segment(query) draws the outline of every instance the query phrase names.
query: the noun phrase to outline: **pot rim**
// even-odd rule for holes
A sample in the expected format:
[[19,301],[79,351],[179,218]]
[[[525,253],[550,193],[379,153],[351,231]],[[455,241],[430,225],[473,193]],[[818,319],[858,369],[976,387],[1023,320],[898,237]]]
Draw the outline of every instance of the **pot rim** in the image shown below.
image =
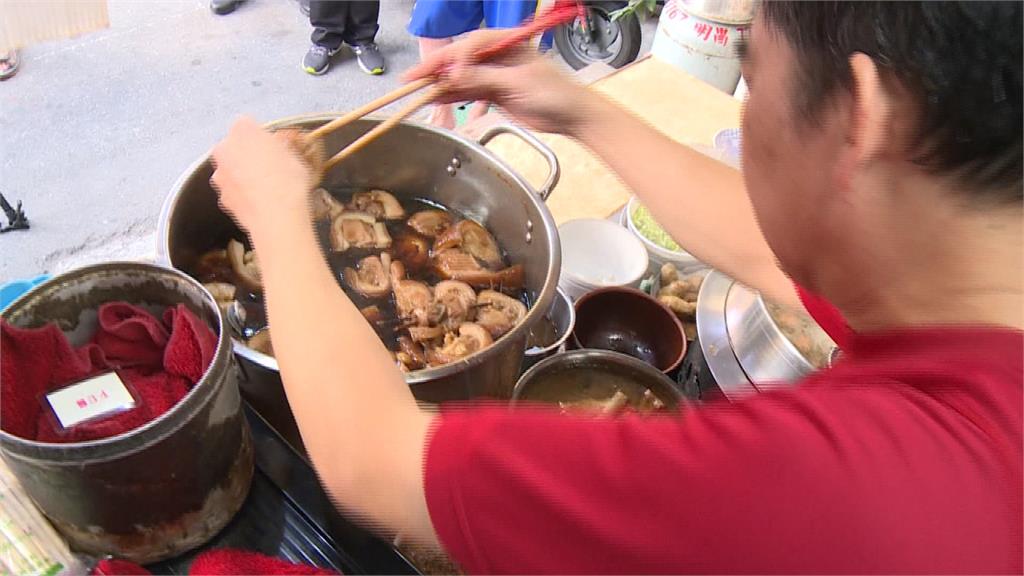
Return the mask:
[[[527,327],[539,320],[547,311],[553,301],[561,267],[561,251],[558,230],[553,217],[538,192],[525,179],[485,146],[460,134],[418,122],[404,121],[400,124],[414,127],[448,139],[479,154],[494,163],[503,175],[519,186],[527,195],[536,208],[542,219],[541,224],[548,234],[548,251],[550,258],[544,282],[526,316],[513,330],[503,336],[493,345],[453,363],[403,374],[408,385],[427,384],[482,364],[499,354],[498,343],[504,340],[525,339]],[[191,164],[178,178],[165,198],[160,212],[157,235],[157,257],[160,264],[176,270],[170,259],[169,230],[170,217],[187,182],[205,165],[210,161],[210,152],[206,152]],[[324,124],[344,115],[337,112],[321,112],[287,116],[264,124],[264,128],[273,130],[302,124],[315,123]],[[235,353],[245,359],[275,372],[280,372],[277,359],[252,349],[231,335],[230,339]],[[382,122],[383,118],[379,115],[369,115],[358,121]]]
[[535,377],[537,373],[546,370],[549,366],[570,362],[578,358],[584,361],[591,359],[596,359],[602,361],[609,361],[614,364],[623,365],[641,372],[646,372],[663,381],[668,392],[673,395],[679,405],[683,405],[685,400],[681,392],[670,378],[656,367],[629,355],[609,350],[584,348],[553,355],[540,361],[523,373],[517,381],[511,397],[510,405],[515,406],[521,399],[523,393],[531,379]]
[[[230,362],[230,355],[223,352],[227,342],[227,335],[219,308],[209,292],[195,279],[181,271],[168,266],[137,261],[109,261],[76,268],[54,276],[34,287],[19,297],[0,313],[0,317],[6,320],[12,311],[23,306],[64,281],[105,271],[134,269],[148,273],[165,274],[183,280],[199,290],[214,313],[217,320],[217,343],[212,360],[199,380],[182,399],[158,417],[138,427],[114,436],[84,442],[50,443],[27,439],[0,429],[0,452],[3,456],[21,459],[35,459],[46,453],[64,453],[56,465],[77,465],[117,458],[144,450],[175,433],[187,423],[187,417],[174,422],[174,416],[184,410],[200,411],[215,395],[209,374]],[[128,445],[143,435],[153,436],[140,444]]]

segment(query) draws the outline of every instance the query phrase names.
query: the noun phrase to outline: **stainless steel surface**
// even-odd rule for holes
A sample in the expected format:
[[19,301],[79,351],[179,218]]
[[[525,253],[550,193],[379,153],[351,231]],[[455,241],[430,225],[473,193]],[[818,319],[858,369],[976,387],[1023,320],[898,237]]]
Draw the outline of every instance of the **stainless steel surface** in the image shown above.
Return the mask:
[[726,305],[729,294],[735,283],[731,278],[713,269],[703,281],[698,297],[696,316],[698,339],[703,357],[722,393],[731,401],[758,392],[745,373],[733,351],[726,318]]
[[253,472],[252,446],[237,387],[237,368],[216,302],[198,282],[177,271],[142,263],[107,263],[74,270],[39,285],[12,304],[0,316],[17,327],[34,328],[53,321],[64,331],[73,347],[85,344],[95,332],[99,304],[124,300],[159,314],[166,307],[183,303],[218,334],[219,339],[214,357],[204,376],[178,404],[147,424],[118,436],[86,442],[53,444],[27,440],[0,430],[0,452],[33,500],[75,548],[96,555],[111,553],[143,564],[172,556],[206,542],[230,521],[245,499]]
[[802,355],[771,319],[759,294],[735,282],[728,294],[725,304],[725,313],[730,341],[734,352],[745,373],[759,390],[788,386],[815,369]]
[[525,372],[516,384],[512,399],[514,403],[525,397],[532,386],[542,383],[545,376],[559,371],[592,368],[598,368],[604,371],[610,371],[630,377],[633,381],[649,389],[665,402],[667,408],[673,408],[685,402],[681,393],[673,381],[656,368],[632,356],[607,350],[585,349],[570,351],[550,357],[540,362]]
[[[544,314],[553,300],[561,262],[558,234],[551,214],[536,191],[481,144],[448,131],[404,122],[327,174],[323,185],[328,188],[385,188],[402,198],[426,198],[463,213],[485,225],[508,253],[511,260],[525,265],[526,287],[534,304],[523,322],[494,345],[455,364],[410,373],[405,377],[417,398],[428,403],[484,396],[509,398],[519,372],[528,331]],[[213,170],[206,156],[191,166],[173,187],[161,213],[157,253],[162,262],[187,271],[205,251],[225,245],[228,239],[242,236],[231,219],[218,209],[217,197],[208,182]],[[378,124],[379,120],[367,118],[353,123],[329,135],[324,142],[329,155]],[[553,167],[546,186],[553,186],[558,176],[557,159],[533,137],[518,129],[505,127],[488,132],[483,141],[502,133],[511,133],[539,146]],[[294,127],[310,129],[332,120],[337,114],[296,116],[271,123],[270,128]],[[246,362],[275,372],[279,369],[275,359],[250,349],[236,339],[233,349]],[[252,394],[253,388],[272,384],[253,384],[243,380],[243,393]],[[457,177],[449,177],[445,170],[458,160]],[[530,242],[525,238],[529,223],[533,225]]]
[[522,369],[527,369],[544,359],[564,350],[564,345],[573,332],[576,317],[575,308],[572,301],[561,289],[557,289],[555,297],[548,312],[547,317],[555,326],[558,335],[556,340],[549,346],[542,348],[534,347],[526,350]]
[[512,125],[498,125],[489,129],[481,136],[479,143],[484,146],[498,135],[507,134],[516,136],[532,146],[545,158],[549,165],[549,173],[544,183],[538,191],[541,199],[546,201],[559,181],[560,175],[560,166],[556,156],[552,150],[535,136],[523,129]]

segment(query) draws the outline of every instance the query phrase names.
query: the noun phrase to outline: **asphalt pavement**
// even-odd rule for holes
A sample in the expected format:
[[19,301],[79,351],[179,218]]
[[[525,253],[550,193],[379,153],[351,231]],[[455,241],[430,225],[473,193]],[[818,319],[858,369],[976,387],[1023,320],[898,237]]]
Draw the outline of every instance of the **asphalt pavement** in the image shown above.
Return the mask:
[[[245,113],[263,122],[295,114],[352,109],[398,86],[400,72],[418,61],[417,41],[404,30],[414,0],[383,0],[377,41],[388,61],[388,73],[374,78],[361,72],[349,52],[341,52],[326,75],[315,77],[304,72],[299,64],[308,47],[311,28],[295,0],[249,0],[228,16],[213,16],[204,0],[109,0],[111,27],[76,38],[24,48],[19,74],[0,84],[0,190],[10,202],[22,201],[32,229],[0,235],[0,283],[104,260],[148,258],[155,252],[157,222],[162,202],[179,175],[223,136],[235,117]],[[645,24],[645,47],[649,45],[655,23]]]
[[351,109],[399,85],[399,72],[418,61],[417,42],[404,31],[413,0],[385,0],[382,5],[378,43],[388,60],[388,73],[375,78],[362,73],[349,53],[341,52],[326,75],[315,77],[304,72],[299,65],[309,45],[310,24],[294,0],[249,0],[228,16],[214,16],[202,0],[112,0],[109,4],[111,28],[80,37],[25,48],[19,74],[0,85],[0,190],[9,201],[22,200],[32,228],[0,235],[0,282],[65,269],[96,260],[147,257],[155,251],[155,232],[161,203],[179,175],[223,136],[233,119],[243,113],[264,121],[301,113]]

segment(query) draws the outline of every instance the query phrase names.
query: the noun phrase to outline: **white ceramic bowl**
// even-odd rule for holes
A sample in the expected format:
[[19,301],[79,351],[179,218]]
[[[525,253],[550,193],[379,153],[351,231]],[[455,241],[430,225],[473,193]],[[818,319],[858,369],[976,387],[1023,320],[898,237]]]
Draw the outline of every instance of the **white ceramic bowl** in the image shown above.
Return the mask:
[[636,206],[640,203],[637,197],[633,196],[627,205],[622,216],[623,223],[634,236],[639,239],[649,254],[651,272],[659,271],[662,265],[666,263],[672,263],[681,271],[686,272],[704,266],[703,263],[685,251],[672,251],[664,248],[647,239],[637,228],[633,221],[633,212]]
[[642,242],[629,231],[609,220],[597,219],[580,219],[566,222],[559,227],[562,252],[562,265],[559,286],[573,301],[585,293],[598,288],[617,286],[638,287],[648,268],[648,254]]

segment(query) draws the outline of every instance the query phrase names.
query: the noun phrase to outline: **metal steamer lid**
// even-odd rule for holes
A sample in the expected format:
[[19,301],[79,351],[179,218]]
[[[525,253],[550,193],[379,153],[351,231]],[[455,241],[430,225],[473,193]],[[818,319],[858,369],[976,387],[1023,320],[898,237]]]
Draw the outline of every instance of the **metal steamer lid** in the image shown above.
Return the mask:
[[713,378],[722,392],[728,399],[733,400],[757,393],[757,389],[744,371],[734,351],[730,340],[726,312],[726,306],[729,294],[735,283],[732,279],[718,271],[712,270],[703,282],[698,295],[696,318],[697,330],[701,351]]

